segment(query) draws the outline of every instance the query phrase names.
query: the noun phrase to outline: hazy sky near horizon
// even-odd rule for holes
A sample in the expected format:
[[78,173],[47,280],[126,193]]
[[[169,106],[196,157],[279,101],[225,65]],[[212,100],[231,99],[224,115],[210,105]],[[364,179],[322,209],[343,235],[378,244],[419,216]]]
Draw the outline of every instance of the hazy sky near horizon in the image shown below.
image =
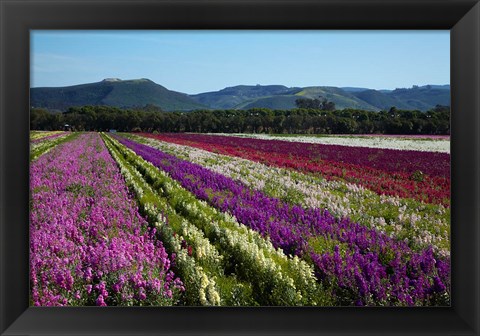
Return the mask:
[[150,31],[101,31],[35,30],[31,33],[31,87],[46,87],[65,86],[95,82],[112,77],[123,79],[147,78],[171,90],[192,94],[217,90],[234,85],[278,84],[293,87],[315,86],[364,87],[376,89],[392,89],[417,85],[450,83],[450,34],[449,30],[433,31],[298,31],[176,31],[172,30]]

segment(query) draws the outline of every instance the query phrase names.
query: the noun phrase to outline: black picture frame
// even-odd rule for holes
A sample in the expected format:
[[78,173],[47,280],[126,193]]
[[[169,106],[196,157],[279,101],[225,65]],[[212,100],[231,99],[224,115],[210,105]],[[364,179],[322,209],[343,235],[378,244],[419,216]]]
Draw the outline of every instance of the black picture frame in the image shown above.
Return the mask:
[[[2,335],[480,335],[480,280],[479,269],[480,253],[479,207],[480,128],[480,3],[469,0],[383,0],[281,0],[277,1],[203,0],[156,1],[152,0],[83,0],[0,0],[1,45],[0,118],[0,240],[0,331]],[[425,308],[317,308],[309,307],[287,308],[276,307],[260,308],[203,308],[199,307],[133,308],[39,308],[29,307],[28,225],[29,207],[29,33],[30,29],[449,29],[451,33],[451,73],[452,243],[452,306]]]

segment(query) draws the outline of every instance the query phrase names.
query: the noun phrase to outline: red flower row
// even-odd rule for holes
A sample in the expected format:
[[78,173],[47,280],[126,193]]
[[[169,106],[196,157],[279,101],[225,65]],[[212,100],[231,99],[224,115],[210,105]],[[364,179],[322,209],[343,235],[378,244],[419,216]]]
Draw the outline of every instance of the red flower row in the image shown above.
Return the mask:
[[450,154],[446,153],[377,148],[359,147],[308,143],[279,140],[272,140],[248,138],[243,137],[197,134],[167,134],[177,139],[181,139],[208,144],[238,147],[283,155],[287,155],[294,152],[296,156],[312,160],[334,161],[382,170],[391,173],[399,172],[412,173],[419,171],[429,176],[446,177],[450,177]]
[[[280,152],[278,148],[270,150],[263,145],[256,146],[250,142],[244,146],[244,138],[233,138],[240,141],[235,144],[215,143],[215,139],[222,140],[220,136],[213,136],[186,134],[164,134],[160,135],[142,134],[144,136],[163,141],[186,145],[221,154],[239,157],[269,165],[285,168],[294,169],[301,172],[318,174],[329,180],[340,179],[363,186],[377,193],[405,198],[411,198],[428,203],[442,204],[446,206],[450,205],[450,178],[443,176],[433,176],[425,174],[419,169],[411,173],[412,169],[401,171],[392,171],[388,169],[380,169],[362,165],[328,159],[319,159],[318,156],[313,158],[294,150]],[[210,138],[204,142],[202,138]],[[423,151],[417,154],[422,155]],[[434,165],[435,161],[430,163]]]

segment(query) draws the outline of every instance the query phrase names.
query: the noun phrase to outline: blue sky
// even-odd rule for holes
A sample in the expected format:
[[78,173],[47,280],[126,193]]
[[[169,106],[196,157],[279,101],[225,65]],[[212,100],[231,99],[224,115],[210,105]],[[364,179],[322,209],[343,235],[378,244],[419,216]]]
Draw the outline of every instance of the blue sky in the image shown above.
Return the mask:
[[450,83],[450,35],[448,30],[438,31],[210,31],[56,31],[34,30],[31,34],[31,87],[64,86],[95,82],[110,77],[125,79],[147,78],[170,89],[191,94],[218,90],[233,85],[279,84],[289,86],[348,86],[387,89],[417,85]]

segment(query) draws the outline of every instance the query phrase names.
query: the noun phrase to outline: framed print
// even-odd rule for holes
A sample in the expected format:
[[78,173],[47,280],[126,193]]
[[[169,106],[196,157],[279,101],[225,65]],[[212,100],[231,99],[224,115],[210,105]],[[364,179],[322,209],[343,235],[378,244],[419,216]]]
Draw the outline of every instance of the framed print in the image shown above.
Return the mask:
[[477,1],[366,1],[181,1],[1,1],[1,265],[1,335],[79,334],[358,335],[386,334],[423,335],[479,335],[479,144],[480,6]]

